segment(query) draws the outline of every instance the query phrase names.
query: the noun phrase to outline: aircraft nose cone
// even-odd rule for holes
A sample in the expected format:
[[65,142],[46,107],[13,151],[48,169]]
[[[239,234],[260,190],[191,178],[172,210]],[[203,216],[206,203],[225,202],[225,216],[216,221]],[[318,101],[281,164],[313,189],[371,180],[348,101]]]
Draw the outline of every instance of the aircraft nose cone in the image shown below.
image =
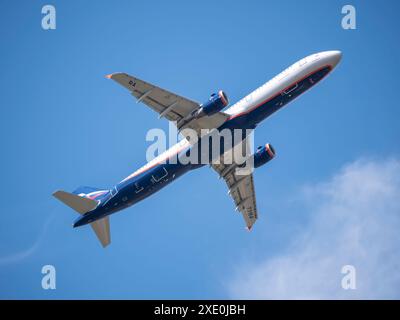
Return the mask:
[[334,50],[336,51],[330,51],[329,54],[329,58],[333,67],[337,67],[336,66],[341,60],[342,56],[342,52],[340,51]]

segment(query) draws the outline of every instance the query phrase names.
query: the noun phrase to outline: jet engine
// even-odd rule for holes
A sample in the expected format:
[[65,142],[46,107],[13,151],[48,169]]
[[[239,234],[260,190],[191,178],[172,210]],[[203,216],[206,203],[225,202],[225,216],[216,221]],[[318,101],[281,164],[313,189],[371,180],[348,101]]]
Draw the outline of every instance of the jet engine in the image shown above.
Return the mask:
[[220,111],[229,104],[228,96],[221,90],[217,93],[213,93],[207,101],[199,106],[199,108],[193,111],[187,116],[179,121],[177,125],[179,132],[186,125],[190,122],[195,119],[199,119],[205,116],[210,116]]
[[229,101],[227,95],[221,90],[217,93],[219,94],[213,93],[208,100],[200,106],[196,113],[196,118],[200,118],[206,115],[210,116],[220,111],[225,107],[228,105]]
[[261,146],[257,148],[257,150],[254,154],[254,167],[257,168],[265,164],[271,160],[275,157],[275,151],[273,147],[268,142],[265,146]]

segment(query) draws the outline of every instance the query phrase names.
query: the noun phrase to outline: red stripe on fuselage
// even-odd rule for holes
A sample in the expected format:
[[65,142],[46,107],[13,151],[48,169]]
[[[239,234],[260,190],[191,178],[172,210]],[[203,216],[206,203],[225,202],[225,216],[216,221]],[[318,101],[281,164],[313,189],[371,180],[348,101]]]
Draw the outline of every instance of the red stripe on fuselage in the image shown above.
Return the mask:
[[[140,169],[133,173],[129,176],[123,179],[121,182],[124,182],[130,180],[130,179],[139,175],[149,170],[162,163],[164,164],[171,158],[179,153],[183,150],[189,147],[191,145],[185,145],[179,148],[172,154],[164,159],[161,160],[146,168]],[[165,160],[165,163],[164,162]]]
[[93,200],[97,198],[102,195],[103,195],[109,191],[102,191],[104,192],[100,192],[94,195],[87,197]]
[[[266,99],[265,101],[260,103],[251,109],[238,114],[236,114],[227,119],[226,121],[228,121],[237,117],[241,115],[246,114],[251,112],[257,108],[273,99],[292,86],[296,83],[303,81],[305,79],[311,75],[329,66],[330,70],[324,77],[325,78],[332,70],[333,69],[331,65],[326,65],[322,67],[312,72],[311,72],[299,80],[291,84],[270,98]],[[132,178],[137,176],[151,169],[160,164],[164,161],[166,161],[174,156],[189,146],[184,146],[186,147],[179,148],[175,153],[159,162],[158,162],[147,168],[136,172],[121,181],[120,183],[125,182],[131,179]],[[322,77],[321,80],[323,79]]]
[[[292,83],[288,86],[283,89],[273,96],[258,104],[254,107],[248,110],[246,110],[242,112],[231,116],[227,121],[231,120],[239,116],[249,113],[268,102],[275,98],[283,92],[285,91],[295,84],[302,81],[310,76],[315,73],[320,71],[325,68],[328,67],[330,68],[329,72],[323,77],[326,77],[332,70],[333,69],[331,65],[326,65],[322,67],[312,72],[311,72],[299,80],[296,81]],[[323,79],[322,77],[321,80]]]

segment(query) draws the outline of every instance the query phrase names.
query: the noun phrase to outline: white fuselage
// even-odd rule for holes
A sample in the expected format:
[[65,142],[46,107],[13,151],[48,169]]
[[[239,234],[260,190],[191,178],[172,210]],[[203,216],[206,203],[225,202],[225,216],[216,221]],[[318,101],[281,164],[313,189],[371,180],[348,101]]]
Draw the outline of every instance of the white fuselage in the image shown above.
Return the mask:
[[[330,66],[332,70],[339,62],[341,58],[341,51],[325,51],[310,55],[298,61],[290,66],[270,80],[265,83],[224,111],[223,112],[230,115],[230,119],[234,118],[246,113],[249,113],[261,104],[280,93],[287,93],[286,90],[306,77],[325,66]],[[172,156],[191,146],[188,140],[184,139],[173,146],[121,181],[121,183],[147,170],[157,164],[165,161]]]

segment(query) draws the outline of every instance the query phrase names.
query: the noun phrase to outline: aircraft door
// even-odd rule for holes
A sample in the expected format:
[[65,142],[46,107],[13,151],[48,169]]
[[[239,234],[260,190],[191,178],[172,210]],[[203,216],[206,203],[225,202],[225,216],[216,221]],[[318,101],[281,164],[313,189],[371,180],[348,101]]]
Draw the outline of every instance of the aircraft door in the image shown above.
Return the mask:
[[168,172],[166,168],[164,167],[163,166],[161,170],[157,170],[152,176],[153,180],[155,183],[160,181],[167,177],[168,176]]

